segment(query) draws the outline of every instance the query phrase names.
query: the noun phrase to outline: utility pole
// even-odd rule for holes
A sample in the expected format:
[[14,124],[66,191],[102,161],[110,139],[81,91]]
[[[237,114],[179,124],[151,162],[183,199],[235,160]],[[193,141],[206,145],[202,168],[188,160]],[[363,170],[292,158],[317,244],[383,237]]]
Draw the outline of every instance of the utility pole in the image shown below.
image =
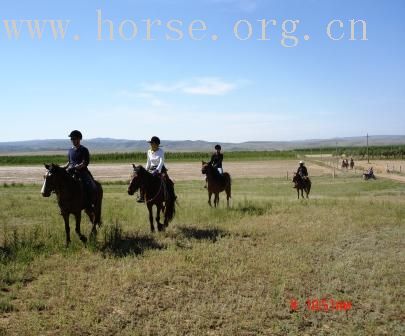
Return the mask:
[[337,140],[336,142],[335,153],[336,167],[338,167],[339,163],[338,155],[337,148]]
[[367,132],[367,157],[368,163],[370,163],[369,158],[369,136]]

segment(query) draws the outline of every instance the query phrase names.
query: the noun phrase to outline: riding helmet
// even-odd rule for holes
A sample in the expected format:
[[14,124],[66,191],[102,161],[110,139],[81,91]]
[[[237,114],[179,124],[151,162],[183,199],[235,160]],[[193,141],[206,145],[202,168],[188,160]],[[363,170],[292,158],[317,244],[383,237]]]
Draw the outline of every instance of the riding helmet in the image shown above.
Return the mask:
[[156,145],[160,145],[160,140],[157,136],[153,136],[150,141],[147,142],[151,143],[155,143]]
[[216,150],[221,150],[221,146],[218,144],[214,147],[215,149]]
[[301,160],[299,163],[300,164],[304,164],[304,161]]
[[77,130],[73,130],[69,135],[69,136],[72,140],[72,138],[77,138],[81,140],[82,138],[82,134],[81,132]]

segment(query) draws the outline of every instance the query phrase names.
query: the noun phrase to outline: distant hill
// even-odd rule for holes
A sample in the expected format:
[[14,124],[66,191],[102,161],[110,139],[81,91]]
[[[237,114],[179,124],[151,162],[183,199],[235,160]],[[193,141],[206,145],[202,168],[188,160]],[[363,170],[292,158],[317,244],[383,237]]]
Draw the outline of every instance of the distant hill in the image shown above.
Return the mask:
[[[306,148],[335,147],[336,143],[341,147],[365,146],[367,138],[363,137],[354,137],[327,139],[318,139],[294,141],[254,141],[239,143],[220,143],[225,151],[285,150]],[[65,153],[67,149],[71,146],[69,139],[50,139],[48,140],[35,140],[11,142],[0,142],[0,155],[15,154],[24,154]],[[83,140],[83,143],[94,153],[121,152],[133,152],[145,151],[148,147],[146,140],[133,140],[102,138]],[[199,140],[195,141],[185,140],[174,141],[170,140],[162,140],[163,149],[170,152],[185,152],[212,151],[216,143]],[[369,141],[370,146],[396,145],[405,144],[405,135],[379,135],[377,136],[370,136]]]

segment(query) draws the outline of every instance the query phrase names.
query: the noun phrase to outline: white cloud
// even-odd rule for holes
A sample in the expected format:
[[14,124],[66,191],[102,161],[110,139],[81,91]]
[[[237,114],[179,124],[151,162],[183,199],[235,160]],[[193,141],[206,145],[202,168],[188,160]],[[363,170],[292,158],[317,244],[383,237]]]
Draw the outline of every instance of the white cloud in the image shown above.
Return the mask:
[[154,107],[167,107],[171,105],[158,98],[156,95],[149,92],[133,92],[126,90],[122,90],[117,93],[118,97],[123,97],[127,98],[144,100],[145,101],[150,105]]
[[176,93],[180,93],[192,95],[209,95],[216,96],[225,95],[235,90],[240,85],[240,81],[234,83],[226,81],[220,78],[216,77],[200,77],[189,80],[185,80],[172,83],[151,83],[142,85],[142,92],[147,93],[155,92],[158,93],[166,93],[171,92]]

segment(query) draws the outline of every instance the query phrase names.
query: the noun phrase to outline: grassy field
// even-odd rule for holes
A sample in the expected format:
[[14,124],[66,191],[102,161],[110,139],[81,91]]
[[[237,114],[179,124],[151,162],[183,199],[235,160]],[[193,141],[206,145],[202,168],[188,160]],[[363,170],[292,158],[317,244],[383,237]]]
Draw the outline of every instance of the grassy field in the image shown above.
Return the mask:
[[[382,179],[367,182],[349,176],[332,180],[328,177],[313,177],[313,189],[310,200],[298,200],[290,182],[280,179],[234,179],[232,209],[225,209],[223,194],[220,209],[209,209],[201,181],[180,182],[175,185],[180,199],[177,216],[166,233],[150,235],[146,208],[127,195],[125,184],[116,183],[105,185],[104,224],[99,232],[97,242],[84,247],[72,231],[73,242],[70,248],[64,248],[64,229],[54,196],[50,199],[41,198],[38,186],[0,186],[0,335],[397,335],[404,334],[404,263],[405,185]],[[352,306],[349,310],[312,311],[305,306],[306,299],[324,299],[350,302]],[[81,226],[88,235],[90,226],[86,218]],[[290,309],[291,299],[298,300],[298,309]]]

